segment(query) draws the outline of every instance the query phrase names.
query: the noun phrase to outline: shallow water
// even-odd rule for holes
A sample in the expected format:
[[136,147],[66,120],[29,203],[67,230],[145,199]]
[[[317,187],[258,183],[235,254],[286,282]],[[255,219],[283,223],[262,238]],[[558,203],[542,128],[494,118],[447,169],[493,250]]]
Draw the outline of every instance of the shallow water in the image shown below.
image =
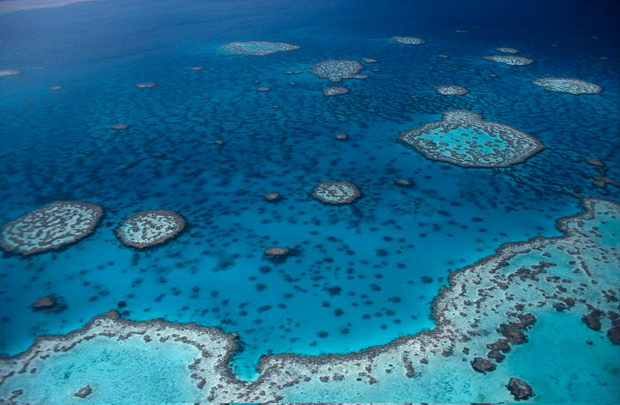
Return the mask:
[[[38,335],[66,333],[80,327],[92,317],[115,308],[133,321],[155,318],[213,326],[238,333],[245,349],[234,360],[235,371],[243,378],[254,378],[257,360],[265,353],[347,353],[433,327],[429,306],[450,272],[493,253],[502,243],[558,234],[554,219],[579,212],[579,202],[571,193],[619,201],[620,187],[609,184],[603,189],[592,184],[599,170],[585,159],[605,161],[608,176],[619,181],[620,57],[611,4],[590,12],[585,2],[525,2],[518,7],[497,2],[417,1],[184,1],[173,7],[166,0],[100,1],[0,15],[0,69],[19,69],[22,75],[0,78],[0,224],[54,200],[81,200],[101,205],[106,213],[93,235],[61,251],[26,257],[5,253],[0,259],[0,352],[12,355],[27,349]],[[401,132],[441,119],[441,112],[464,108],[533,135],[548,147],[522,164],[501,170],[463,168],[430,160],[396,141]],[[154,209],[176,210],[189,224],[180,237],[160,247],[138,252],[119,243],[112,230],[133,213]],[[343,80],[350,94],[325,98],[321,91],[333,84],[310,73],[313,63],[331,59],[358,59],[377,58],[361,72],[370,78]],[[353,181],[364,195],[353,206],[325,206],[308,194],[321,181]],[[576,77],[603,86],[602,94],[577,96],[549,92],[529,82],[540,77]],[[227,55],[218,48],[230,41],[282,41],[301,46],[299,50],[264,56]],[[500,46],[513,46],[536,63],[513,67],[484,60]],[[30,310],[33,300],[52,293],[65,298],[67,309],[57,315]],[[270,246],[294,247],[295,254],[279,264],[267,260],[262,253]],[[459,84],[470,92],[459,97],[437,95],[433,87]],[[427,41],[421,45],[399,45],[388,40],[395,35],[419,36]],[[263,194],[277,190],[285,199],[274,204],[264,200]],[[406,189],[393,184],[396,178],[410,178],[415,186]],[[136,82],[158,82],[155,88],[137,89]],[[110,128],[118,122],[131,125],[124,131]],[[336,132],[350,135],[347,141],[335,140]]]

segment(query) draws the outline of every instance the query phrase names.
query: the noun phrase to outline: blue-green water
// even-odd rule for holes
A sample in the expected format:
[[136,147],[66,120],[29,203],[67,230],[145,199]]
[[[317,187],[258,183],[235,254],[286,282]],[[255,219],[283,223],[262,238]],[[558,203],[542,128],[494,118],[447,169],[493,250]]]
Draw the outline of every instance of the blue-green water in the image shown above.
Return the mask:
[[[578,212],[576,193],[619,201],[618,186],[595,187],[592,177],[600,172],[585,159],[604,160],[608,176],[619,180],[620,59],[613,3],[592,11],[586,2],[570,2],[416,1],[223,1],[103,0],[64,7],[0,14],[0,69],[19,69],[23,74],[0,79],[0,224],[54,200],[80,200],[102,205],[106,214],[92,236],[62,251],[27,257],[5,254],[0,258],[0,352],[13,355],[28,348],[38,335],[67,333],[113,307],[134,321],[155,318],[217,326],[239,334],[245,350],[233,360],[238,375],[250,379],[261,354],[287,352],[310,354],[353,351],[432,327],[429,305],[450,272],[492,253],[501,243],[555,234],[554,219]],[[466,169],[430,160],[396,142],[399,133],[440,119],[442,111],[464,108],[523,130],[539,139],[549,148],[510,170]],[[189,225],[177,240],[143,253],[124,247],[112,230],[133,212],[165,208],[182,213]],[[342,82],[351,92],[339,97],[324,97],[321,90],[333,84],[308,73],[313,64],[327,59],[358,59],[377,58],[361,72],[370,78]],[[307,195],[319,181],[351,181],[365,195],[352,207],[326,207]],[[529,83],[539,77],[575,77],[602,85],[603,94],[587,96],[550,93]],[[298,50],[259,57],[227,55],[218,48],[231,41],[282,41],[301,46]],[[536,63],[521,67],[502,66],[482,59],[501,46],[515,47]],[[65,298],[67,309],[58,315],[31,311],[35,298],[53,293]],[[279,264],[264,259],[263,251],[274,244],[295,248],[296,255]],[[438,96],[433,87],[459,84],[471,92],[459,97]],[[419,36],[427,42],[417,46],[396,45],[388,39],[396,35]],[[285,199],[272,205],[262,195],[277,190]],[[412,188],[396,187],[393,180],[403,177],[415,182]],[[157,81],[155,89],[136,89],[135,83]],[[122,132],[110,128],[120,121],[131,126]],[[345,143],[332,138],[336,132],[350,135]]]

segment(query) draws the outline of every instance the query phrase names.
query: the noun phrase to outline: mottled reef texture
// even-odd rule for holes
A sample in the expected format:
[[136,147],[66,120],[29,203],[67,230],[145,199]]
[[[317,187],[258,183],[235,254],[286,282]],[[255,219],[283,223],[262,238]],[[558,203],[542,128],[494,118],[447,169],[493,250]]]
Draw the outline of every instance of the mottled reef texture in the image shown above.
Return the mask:
[[520,56],[508,55],[494,55],[492,56],[485,56],[484,58],[490,61],[498,63],[505,64],[511,66],[525,66],[533,63],[534,60],[524,57]]
[[[599,199],[583,199],[583,213],[558,220],[557,227],[564,235],[557,237],[538,237],[525,242],[505,244],[493,255],[451,274],[449,287],[443,287],[433,303],[432,313],[437,325],[431,330],[400,338],[388,344],[345,355],[302,356],[289,354],[263,356],[259,365],[260,376],[252,382],[239,381],[232,373],[229,362],[239,347],[235,335],[228,335],[217,329],[188,324],[175,324],[160,320],[137,322],[122,319],[113,311],[94,319],[82,328],[66,335],[40,337],[27,352],[0,360],[0,397],[10,401],[18,395],[25,400],[32,400],[27,394],[37,385],[37,371],[46,362],[53,363],[56,356],[64,356],[83,342],[98,338],[110,338],[122,345],[131,337],[142,337],[145,346],[154,341],[168,342],[172,345],[191,345],[199,354],[186,370],[204,396],[195,400],[219,402],[263,402],[284,399],[296,391],[319,386],[332,390],[335,396],[345,386],[361,391],[370,385],[377,389],[398,378],[419,382],[417,390],[424,396],[428,376],[447,363],[471,364],[472,378],[487,378],[500,370],[515,345],[528,344],[527,332],[542,314],[563,310],[583,320],[583,325],[601,333],[617,345],[620,326],[618,308],[617,264],[620,257],[619,239],[620,204]],[[504,382],[505,395],[497,400],[535,398],[537,387],[515,375]],[[27,373],[32,377],[19,387],[12,385],[12,378]],[[97,391],[105,389],[105,381],[92,381]],[[36,398],[43,401],[62,402],[71,398]],[[396,386],[406,390],[407,383]],[[450,399],[434,398],[437,402]]]
[[575,95],[588,94],[597,94],[603,91],[602,87],[596,84],[578,79],[566,78],[544,78],[531,81],[534,85],[542,87],[549,91],[554,92],[566,93]]
[[7,252],[17,252],[23,255],[28,255],[56,249],[75,243],[92,233],[103,214],[102,208],[97,205],[83,202],[67,201],[55,201],[47,205],[27,213],[3,226],[0,231],[0,246]]
[[279,42],[257,41],[250,41],[248,42],[232,42],[222,47],[223,50],[235,55],[248,55],[263,56],[275,53],[300,49],[300,46]]
[[134,215],[123,222],[116,230],[116,234],[123,244],[140,249],[164,243],[174,238],[185,228],[186,222],[179,214],[173,211],[165,210],[153,210],[146,212],[142,212]]

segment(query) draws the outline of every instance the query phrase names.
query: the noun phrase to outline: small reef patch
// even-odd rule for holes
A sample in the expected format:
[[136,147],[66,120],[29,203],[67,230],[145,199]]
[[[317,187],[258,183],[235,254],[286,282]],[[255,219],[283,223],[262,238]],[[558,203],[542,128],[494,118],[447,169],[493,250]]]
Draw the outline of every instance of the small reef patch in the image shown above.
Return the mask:
[[152,246],[164,243],[175,237],[184,229],[186,222],[180,215],[173,211],[163,210],[153,210],[150,211],[138,213],[124,221],[116,231],[118,237],[125,245],[141,249]]
[[155,82],[144,82],[140,83],[137,83],[136,86],[138,88],[153,88],[157,86],[157,83]]
[[236,55],[251,55],[262,56],[282,52],[300,49],[300,46],[290,44],[281,42],[255,41],[249,41],[247,42],[232,42],[226,45],[222,46],[222,49],[229,53]]
[[544,145],[536,138],[515,128],[497,122],[483,121],[482,116],[467,110],[452,110],[444,113],[442,120],[425,124],[421,127],[404,132],[400,137],[401,142],[413,147],[430,159],[447,162],[464,167],[508,167],[521,162],[543,149]]
[[514,48],[506,47],[500,47],[495,49],[496,51],[504,53],[514,54],[519,52],[519,50]]
[[453,86],[439,86],[435,88],[435,90],[438,94],[442,95],[451,96],[457,96],[467,94],[469,91],[465,88],[460,86],[456,86],[452,85]]
[[349,92],[349,89],[348,89],[344,87],[331,87],[323,90],[323,95],[326,96],[333,96],[345,94]]
[[322,182],[317,185],[312,192],[312,197],[326,204],[337,205],[351,204],[361,197],[361,193],[357,187],[353,184],[348,182]]
[[29,212],[4,226],[0,232],[0,244],[6,252],[16,252],[27,255],[53,250],[76,242],[92,233],[103,213],[102,208],[94,204],[70,201],[54,201],[48,205]]
[[535,61],[532,59],[520,56],[508,55],[496,55],[492,56],[484,56],[484,59],[497,63],[505,64],[511,66],[523,66],[531,64]]
[[332,82],[339,82],[344,79],[357,78],[365,78],[368,76],[357,74],[365,68],[361,63],[351,60],[329,60],[314,64],[311,71],[315,75],[319,77],[328,79]]
[[597,94],[603,91],[602,87],[593,83],[577,79],[565,78],[543,78],[532,81],[532,84],[542,87],[548,91],[565,93],[577,95],[586,94]]
[[392,41],[396,43],[408,45],[420,45],[426,42],[422,39],[417,37],[405,36],[396,36],[391,38]]
[[4,70],[0,70],[0,78],[5,77],[19,75],[21,74],[21,71],[10,69],[6,69]]

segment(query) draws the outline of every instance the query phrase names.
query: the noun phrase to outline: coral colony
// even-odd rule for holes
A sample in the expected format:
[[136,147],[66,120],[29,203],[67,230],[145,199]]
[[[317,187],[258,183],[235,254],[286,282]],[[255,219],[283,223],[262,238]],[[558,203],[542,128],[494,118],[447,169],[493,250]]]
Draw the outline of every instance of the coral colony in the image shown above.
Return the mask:
[[[452,27],[433,37],[433,28],[415,30],[429,42],[396,29],[361,43],[339,44],[337,38],[350,28],[332,20],[322,35],[301,36],[302,28],[278,29],[274,15],[267,17],[274,27],[255,29],[254,12],[246,11],[232,34],[225,30],[231,5],[225,1],[212,11],[217,18],[198,28],[187,21],[201,21],[200,7],[159,10],[156,16],[181,13],[180,24],[157,28],[169,49],[136,58],[138,48],[121,44],[110,53],[94,53],[83,67],[89,93],[60,73],[62,65],[30,67],[20,55],[29,37],[1,61],[14,69],[0,70],[0,133],[2,166],[0,254],[0,404],[94,403],[302,403],[430,401],[440,403],[613,403],[620,391],[618,376],[620,349],[620,202],[617,155],[618,90],[608,73],[618,73],[603,54],[592,74],[577,78],[557,78],[540,56],[520,42],[494,42],[463,57],[479,27]],[[95,81],[108,75],[110,56],[131,59],[119,90]],[[76,11],[101,8],[104,20],[109,2],[68,1]],[[153,64],[137,76],[133,66],[142,57]],[[59,28],[78,24],[61,14],[56,8]],[[26,6],[0,18],[27,18]],[[458,37],[458,50],[446,45],[446,34]],[[178,39],[173,34],[187,25],[194,28]],[[139,24],[136,37],[152,26]],[[241,41],[254,38],[295,42]],[[568,64],[562,70],[588,71]]]

